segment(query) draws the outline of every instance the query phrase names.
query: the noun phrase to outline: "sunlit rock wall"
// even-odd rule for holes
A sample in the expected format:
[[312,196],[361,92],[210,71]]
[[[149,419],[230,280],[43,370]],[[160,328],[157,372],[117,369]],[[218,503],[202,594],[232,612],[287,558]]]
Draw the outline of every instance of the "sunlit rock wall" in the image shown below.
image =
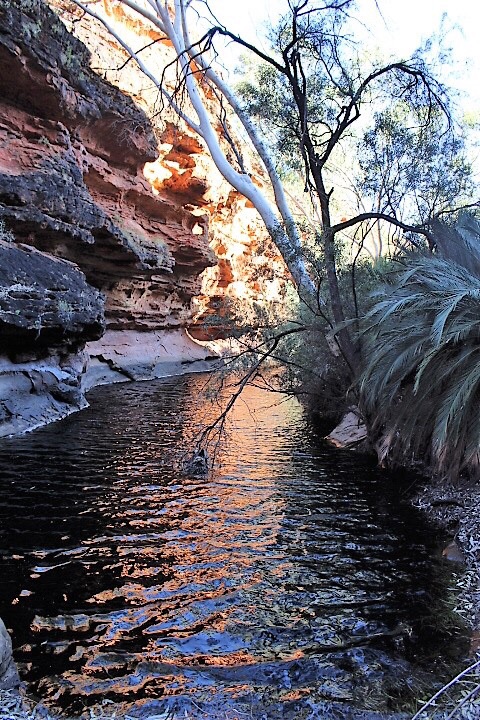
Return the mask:
[[[254,325],[256,309],[267,305],[274,311],[281,306],[285,284],[283,264],[267,239],[255,210],[223,181],[201,143],[160,101],[158,92],[102,27],[87,19],[67,0],[0,0],[0,222],[0,236],[8,240],[5,252],[32,247],[49,257],[72,263],[85,280],[85,293],[98,298],[98,325],[94,331],[87,322],[81,335],[74,333],[63,313],[56,313],[64,343],[46,342],[51,336],[33,315],[27,319],[28,341],[8,309],[0,305],[0,377],[22,379],[15,400],[4,407],[0,435],[37,425],[85,405],[83,391],[96,383],[151,377],[202,368],[210,353],[191,336],[204,340],[228,335],[232,316]],[[158,35],[128,18],[116,5],[107,1],[97,4],[135,46],[153,43],[144,53],[157,68],[172,60],[172,50]],[[38,277],[30,282],[31,292],[65,303],[55,284],[43,286]],[[24,380],[37,363],[53,368],[48,377],[30,385]],[[9,294],[19,281],[13,275],[3,277],[3,293]],[[43,411],[32,409],[28,393],[45,398]],[[246,157],[252,176],[262,185],[262,170]],[[0,402],[12,396],[13,386],[8,378]],[[80,393],[62,392],[64,382],[75,384]],[[70,381],[63,376],[64,367],[76,368]],[[17,319],[24,317],[22,307],[16,307]],[[205,87],[206,103],[213,102]],[[62,407],[54,405],[62,395]]]
[[[180,363],[204,358],[208,355],[185,334],[184,328],[192,321],[191,298],[201,290],[200,272],[216,262],[208,243],[206,218],[197,216],[183,199],[179,202],[172,193],[157,193],[144,175],[145,164],[158,158],[158,146],[148,118],[132,99],[90,70],[91,55],[82,43],[71,35],[42,0],[1,0],[0,5],[0,233],[3,238],[0,319],[0,435],[32,428],[85,405],[83,389],[88,357],[83,354],[90,341],[98,343],[106,323],[109,349],[117,343],[116,377],[109,359],[94,344],[92,352],[96,366],[104,361],[110,380],[170,374],[173,360],[161,370],[161,360],[167,358],[169,344],[179,370],[187,369]],[[129,345],[114,333],[142,332],[151,362],[139,363],[137,342],[130,357]],[[81,333],[72,324],[72,317],[94,305],[96,322],[85,319]],[[28,254],[28,247],[41,251],[45,267],[54,262],[55,268],[43,280],[36,268],[40,254]],[[155,343],[147,335],[163,329],[163,349],[158,358],[151,357]],[[78,308],[73,305],[69,292],[77,292]],[[65,391],[64,384],[77,387],[75,392]],[[28,255],[20,273],[16,265]]]
[[[137,66],[98,23],[82,16],[69,0],[49,0],[68,26],[91,49],[96,72],[131,96],[150,118],[158,140],[159,155],[155,161],[146,163],[143,171],[157,198],[162,198],[191,213],[196,220],[190,227],[199,243],[206,237],[215,259],[202,274],[193,303],[194,315],[187,324],[191,335],[202,340],[228,336],[232,318],[244,324],[255,324],[257,310],[267,309],[270,314],[281,314],[286,286],[285,265],[271,242],[257,213],[245,198],[231,188],[220,175],[200,139],[168,109],[151,81],[142,74]],[[96,12],[103,15],[130,47],[142,49],[141,60],[155,76],[162,77],[161,69],[173,62],[171,45],[153,28],[145,26],[115,0],[105,0],[95,6]],[[264,184],[264,172],[252,154],[248,140],[239,140],[239,146],[249,171],[259,187]],[[176,258],[177,266],[183,262],[185,269],[194,259],[191,236],[182,241],[183,258],[178,248]],[[204,98],[221,138],[222,133],[211,92],[204,86]],[[163,77],[164,84],[173,94],[176,78],[173,65]],[[187,114],[192,112],[186,98],[182,98],[182,107]],[[231,157],[232,151],[224,141],[224,153]],[[121,302],[121,290],[112,301]],[[180,240],[173,227],[177,245]]]

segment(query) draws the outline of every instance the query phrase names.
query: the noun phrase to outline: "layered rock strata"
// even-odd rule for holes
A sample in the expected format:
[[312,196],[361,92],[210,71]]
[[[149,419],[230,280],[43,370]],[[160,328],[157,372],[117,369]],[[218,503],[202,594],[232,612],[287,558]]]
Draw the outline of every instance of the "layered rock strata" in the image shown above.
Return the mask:
[[[200,272],[216,262],[208,243],[206,214],[195,212],[206,183],[195,182],[194,192],[180,188],[180,200],[171,191],[161,193],[153,189],[143,172],[145,163],[156,161],[159,149],[149,119],[131,98],[90,70],[91,54],[79,40],[72,36],[50,8],[40,0],[0,0],[0,235],[11,242],[2,243],[0,381],[0,435],[34,427],[85,405],[81,384],[86,365],[83,350],[88,341],[94,340],[95,367],[103,361],[108,380],[169,374],[181,360],[204,359],[208,354],[186,336],[183,328],[191,321],[191,298],[201,290]],[[137,339],[132,351],[124,340],[112,343],[111,333],[130,332],[143,333],[148,357],[141,374]],[[103,304],[109,335],[107,344],[111,356],[113,344],[117,347],[115,364],[97,347],[104,327]],[[162,353],[153,358],[159,328],[173,337],[162,336]],[[185,157],[198,148],[180,140],[180,147]],[[168,344],[176,349],[168,359]],[[95,379],[103,377],[95,368]]]
[[29,246],[0,240],[0,435],[15,434],[50,422],[86,405],[82,384],[87,358],[83,349],[87,340],[100,338],[104,332],[103,297],[99,291],[89,286],[83,273],[70,262],[49,256]]
[[[95,70],[126,93],[151,117],[159,143],[159,154],[156,160],[145,165],[144,173],[157,198],[165,198],[189,211],[197,220],[192,230],[202,242],[202,229],[208,230],[208,242],[216,260],[203,271],[194,300],[194,315],[186,324],[192,336],[203,341],[226,337],[231,333],[232,323],[250,326],[264,320],[265,311],[274,316],[282,315],[287,282],[284,262],[268,236],[258,214],[248,201],[224,181],[199,138],[164,105],[157,90],[101,26],[90,18],[84,17],[70,0],[49,0],[70,29],[87,45],[95,59]],[[142,63],[174,94],[177,78],[172,63],[173,56],[170,44],[152,25],[142,24],[125,6],[113,0],[104,0],[94,8],[132,48],[141,48]],[[263,188],[265,181],[264,170],[245,142],[239,140],[236,149],[242,154],[244,165],[258,186]],[[204,99],[226,155],[233,160],[231,148],[225,140],[218,118],[222,111],[208,87],[203,85]],[[187,237],[182,262],[190,258],[191,238]],[[195,119],[195,115],[186,98],[182,98],[182,108]],[[230,135],[235,138],[235,127],[230,127]],[[177,252],[177,265],[181,262]]]
[[[36,362],[51,362],[57,377],[64,366],[75,367],[75,382],[81,391],[98,383],[160,376],[204,367],[210,353],[195,341],[228,336],[233,319],[248,326],[256,323],[255,309],[280,314],[285,287],[284,263],[266,236],[255,210],[222,179],[199,140],[159,102],[158,93],[103,28],[84,16],[69,0],[48,0],[53,9],[42,0],[0,0],[0,224],[0,236],[11,233],[21,249],[30,246],[48,255],[74,263],[84,275],[87,287],[104,295],[105,336],[85,330],[79,339],[66,324],[63,330],[65,346],[75,345],[76,362],[66,363],[58,348],[33,334],[24,349],[30,365],[22,368],[15,346],[24,343],[18,324],[4,330],[1,375],[9,378],[34,369]],[[98,5],[134,44],[147,46],[142,56],[158,69],[171,61],[171,49],[155,30],[136,23],[118,4],[105,0]],[[0,421],[0,434],[48,421],[49,409],[33,419],[29,402],[24,422]],[[263,184],[262,170],[251,160],[244,159],[259,185]],[[44,394],[51,396],[56,381],[50,375]],[[66,405],[53,413],[52,419],[69,411]],[[13,276],[4,278],[5,288],[15,284]],[[78,409],[85,401],[78,397],[71,409]]]

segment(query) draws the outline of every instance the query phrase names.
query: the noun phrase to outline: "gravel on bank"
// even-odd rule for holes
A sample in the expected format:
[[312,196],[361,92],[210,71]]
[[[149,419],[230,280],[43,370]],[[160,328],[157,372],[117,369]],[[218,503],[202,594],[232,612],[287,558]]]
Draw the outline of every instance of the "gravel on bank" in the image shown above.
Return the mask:
[[457,588],[459,592],[455,609],[472,632],[472,656],[480,647],[480,484],[464,481],[453,484],[446,478],[428,482],[418,494],[414,502],[425,514],[452,537],[452,544],[445,549],[444,554],[451,559],[457,560],[464,565],[464,571],[457,574]]
[[108,702],[102,707],[91,708],[75,718],[68,718],[50,713],[43,703],[36,703],[25,695],[24,690],[16,690],[0,691],[0,720],[180,720],[168,712],[162,714],[135,716],[123,713],[119,714],[117,710],[110,707]]

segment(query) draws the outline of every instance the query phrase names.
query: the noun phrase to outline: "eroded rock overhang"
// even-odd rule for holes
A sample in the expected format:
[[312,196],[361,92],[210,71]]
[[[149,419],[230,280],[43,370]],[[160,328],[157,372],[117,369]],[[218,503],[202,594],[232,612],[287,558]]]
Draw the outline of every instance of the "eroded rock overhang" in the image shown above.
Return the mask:
[[[109,377],[119,367],[118,380],[139,375],[138,341],[131,352],[118,334],[135,332],[145,339],[147,361],[142,364],[147,374],[168,374],[192,359],[203,360],[209,354],[185,335],[184,328],[192,321],[191,299],[201,291],[200,272],[217,262],[208,244],[208,215],[196,212],[206,185],[195,181],[190,197],[184,187],[177,200],[173,191],[159,193],[144,176],[144,166],[158,157],[158,145],[147,115],[125,94],[90,70],[90,51],[76,38],[71,35],[52,10],[41,0],[15,0],[0,3],[0,211],[3,263],[0,290],[4,302],[0,307],[0,394],[0,434],[9,434],[34,427],[83,406],[84,375],[89,362],[84,348],[94,341],[95,365],[104,361]],[[152,356],[159,331],[172,334],[173,357]],[[102,353],[99,344],[105,326],[109,329],[108,352]],[[117,363],[111,363],[112,333],[116,333]],[[36,272],[41,264],[46,273]]]

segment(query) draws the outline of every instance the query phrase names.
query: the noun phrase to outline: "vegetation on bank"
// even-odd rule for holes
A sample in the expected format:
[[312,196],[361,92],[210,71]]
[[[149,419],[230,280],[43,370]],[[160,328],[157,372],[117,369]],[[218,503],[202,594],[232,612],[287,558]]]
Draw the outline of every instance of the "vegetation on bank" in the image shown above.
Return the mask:
[[477,477],[480,463],[480,247],[468,242],[480,231],[480,225],[470,222],[470,231],[460,224],[459,231],[438,227],[437,236],[446,244],[444,249],[439,241],[437,251],[433,256],[417,255],[405,259],[405,264],[394,283],[385,284],[378,292],[375,305],[362,322],[365,368],[359,380],[359,398],[373,436],[379,436],[382,454],[403,463],[419,460],[436,471],[458,478],[462,472]]
[[[421,53],[406,61],[361,63],[354,53],[343,22],[351,0],[322,3],[295,2],[273,33],[271,55],[249,48],[264,63],[241,84],[239,105],[203,57],[218,33],[244,42],[216,24],[199,42],[190,40],[185,19],[189,3],[178,1],[174,6],[179,15],[173,24],[169,8],[151,22],[170,38],[179,60],[179,82],[175,95],[164,98],[205,141],[232,183],[256,204],[290,272],[297,293],[288,318],[265,318],[265,324],[249,320],[252,327],[241,358],[249,357],[247,380],[271,382],[262,375],[262,364],[270,358],[283,367],[278,389],[313,396],[322,413],[334,419],[355,404],[366,421],[372,440],[385,462],[423,462],[453,478],[478,477],[480,438],[480,275],[479,226],[459,215],[461,208],[476,209],[475,187],[464,144],[452,118],[446,92],[436,80]],[[475,717],[478,697],[477,666],[473,666],[419,713],[418,718]],[[267,168],[278,207],[276,215],[252,186],[250,171],[229,129],[223,105],[227,100],[244,125]],[[231,146],[228,158],[211,134],[212,125],[205,116],[195,84],[197,74],[218,99],[223,139]],[[178,98],[186,89],[199,120],[190,120]],[[286,208],[282,185],[291,188],[297,212]],[[447,696],[449,704],[444,711],[439,703]],[[162,87],[164,76],[161,70],[157,83]],[[304,193],[299,202],[299,177]]]
[[[238,87],[249,112],[266,131],[287,183],[296,174],[302,174],[313,217],[303,251],[317,276],[318,296],[315,309],[301,302],[297,332],[288,337],[283,358],[294,387],[299,393],[315,391],[322,415],[338,416],[354,404],[366,423],[372,443],[383,463],[417,463],[458,479],[463,472],[475,478],[478,469],[480,445],[480,329],[477,322],[480,296],[480,225],[475,222],[478,194],[461,131],[451,113],[447,90],[440,85],[421,50],[407,62],[384,64],[346,55],[350,40],[343,18],[351,4],[329,5],[329,12],[312,11],[308,2],[301,2],[270,32],[273,51],[286,63],[283,73],[270,58],[262,61]],[[347,216],[336,220],[339,211]],[[470,208],[469,216],[461,208]]]

